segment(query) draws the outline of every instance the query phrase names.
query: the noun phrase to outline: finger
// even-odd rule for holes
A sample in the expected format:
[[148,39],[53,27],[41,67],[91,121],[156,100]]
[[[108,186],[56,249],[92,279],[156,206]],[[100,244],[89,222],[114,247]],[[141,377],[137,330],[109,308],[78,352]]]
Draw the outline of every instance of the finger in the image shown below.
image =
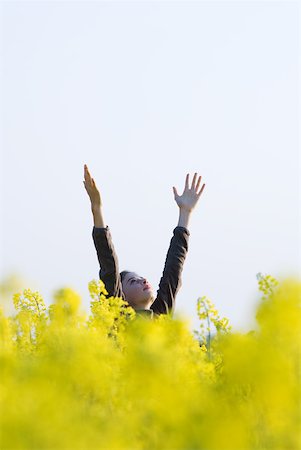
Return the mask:
[[195,184],[197,176],[197,173],[195,173],[193,179],[191,189],[195,190]]
[[85,181],[91,183],[91,176],[87,167],[86,165],[84,175]]
[[84,180],[83,182],[84,186],[87,192],[88,192],[88,187],[86,182]]
[[199,197],[200,197],[205,187],[205,184],[203,184],[203,185],[200,192],[196,195]]
[[202,178],[200,175],[195,189],[197,192],[198,190],[200,185],[201,179]]
[[91,178],[91,183],[93,188],[98,189],[95,182],[94,178]]
[[185,185],[185,189],[189,189],[189,174],[187,174],[186,177]]
[[178,196],[178,193],[176,188],[174,187],[173,186],[173,190],[175,197]]

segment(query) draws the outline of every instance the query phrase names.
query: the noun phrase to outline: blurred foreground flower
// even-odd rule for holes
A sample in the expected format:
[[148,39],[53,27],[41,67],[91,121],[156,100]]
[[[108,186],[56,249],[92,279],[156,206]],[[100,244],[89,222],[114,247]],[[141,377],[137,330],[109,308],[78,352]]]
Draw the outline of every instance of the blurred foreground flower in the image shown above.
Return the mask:
[[[120,298],[109,297],[101,280],[89,283],[91,310],[88,317],[81,310],[81,299],[71,288],[64,288],[55,293],[53,304],[47,309],[40,294],[28,289],[14,295],[16,314],[10,318],[0,311],[0,409],[1,449],[141,449],[272,450],[296,450],[301,448],[301,408],[301,373],[300,366],[301,344],[301,283],[295,279],[279,283],[270,276],[261,276],[259,287],[265,294],[257,310],[258,330],[244,334],[232,332],[227,318],[221,318],[211,301],[204,296],[198,299],[197,309],[201,327],[196,339],[189,330],[185,322],[161,315],[157,320],[139,320],[131,307]],[[212,336],[211,327],[217,332]]]

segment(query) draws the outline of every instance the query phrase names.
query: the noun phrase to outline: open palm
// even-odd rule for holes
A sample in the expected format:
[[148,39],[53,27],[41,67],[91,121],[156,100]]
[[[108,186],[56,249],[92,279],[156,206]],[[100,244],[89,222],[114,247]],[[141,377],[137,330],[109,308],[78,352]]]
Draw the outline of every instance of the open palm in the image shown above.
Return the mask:
[[177,190],[174,186],[173,189],[175,200],[179,207],[180,208],[188,211],[192,211],[199,199],[204,189],[205,185],[204,183],[199,192],[201,181],[201,177],[200,175],[196,184],[197,177],[198,173],[195,173],[192,182],[190,189],[189,186],[189,174],[186,175],[185,187],[182,195],[180,196],[177,191]]

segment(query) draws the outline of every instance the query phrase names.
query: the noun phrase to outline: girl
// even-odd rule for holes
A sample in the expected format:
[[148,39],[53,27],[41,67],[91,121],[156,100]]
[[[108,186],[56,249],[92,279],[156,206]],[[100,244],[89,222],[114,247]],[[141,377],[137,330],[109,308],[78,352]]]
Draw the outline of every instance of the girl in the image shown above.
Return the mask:
[[175,187],[173,187],[174,198],[179,208],[179,219],[177,227],[173,231],[173,236],[171,240],[158,290],[156,297],[150,283],[143,277],[134,272],[128,271],[119,272],[118,260],[115,252],[109,227],[105,225],[102,210],[102,202],[99,190],[89,172],[87,165],[84,165],[84,185],[90,199],[94,225],[92,234],[100,266],[99,277],[104,283],[109,296],[121,297],[125,300],[135,309],[136,313],[150,316],[164,314],[172,314],[175,306],[175,297],[181,285],[181,275],[188,248],[188,238],[190,234],[188,230],[188,225],[191,213],[198,201],[204,189],[205,183],[199,191],[201,176],[197,179],[197,173],[195,173],[189,189],[189,174],[186,175],[186,180],[183,195],[179,195]]

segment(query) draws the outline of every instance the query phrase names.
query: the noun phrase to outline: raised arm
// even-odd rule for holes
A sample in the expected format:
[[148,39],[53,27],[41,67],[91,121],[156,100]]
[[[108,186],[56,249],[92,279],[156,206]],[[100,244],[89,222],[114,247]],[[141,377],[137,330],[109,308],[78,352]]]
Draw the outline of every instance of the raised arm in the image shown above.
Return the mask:
[[180,197],[175,187],[173,187],[174,197],[179,209],[179,219],[178,224],[174,231],[167,254],[164,268],[157,293],[157,298],[150,308],[157,314],[165,314],[173,312],[175,304],[175,298],[182,283],[181,279],[181,275],[188,250],[189,231],[188,226],[192,210],[194,209],[204,189],[205,183],[199,192],[201,177],[200,175],[196,185],[197,173],[195,173],[192,183],[191,188],[189,188],[189,173],[186,177],[185,186],[183,194]]
[[110,231],[108,226],[105,226],[102,210],[102,202],[100,194],[94,180],[90,174],[87,166],[85,164],[84,169],[84,185],[91,202],[91,208],[93,216],[94,225],[92,235],[100,267],[99,274],[100,279],[103,281],[108,292],[109,296],[120,297],[124,297],[122,290],[117,256],[114,248]]

